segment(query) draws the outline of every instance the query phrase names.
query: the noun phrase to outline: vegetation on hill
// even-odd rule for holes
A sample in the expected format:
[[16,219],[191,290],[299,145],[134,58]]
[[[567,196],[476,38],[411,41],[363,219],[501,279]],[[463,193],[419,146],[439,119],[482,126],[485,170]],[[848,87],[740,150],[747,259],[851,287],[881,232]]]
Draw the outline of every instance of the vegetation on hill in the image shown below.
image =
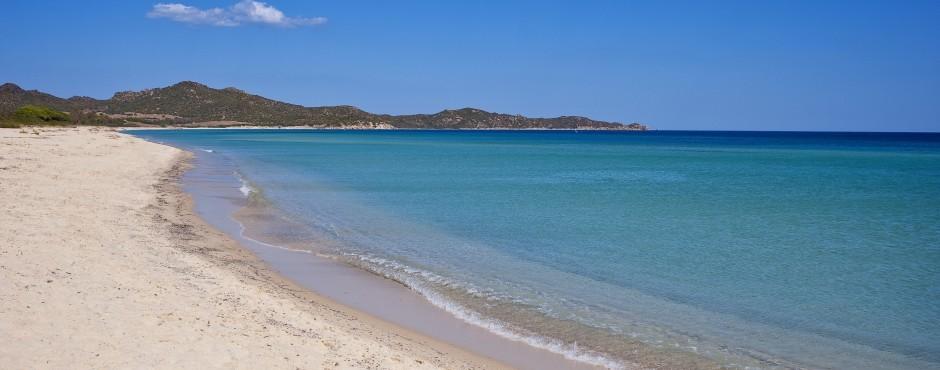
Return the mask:
[[0,118],[27,104],[34,104],[72,113],[72,121],[78,124],[139,125],[218,126],[253,125],[264,126],[306,126],[332,128],[411,128],[439,129],[538,128],[646,130],[645,126],[638,124],[624,125],[617,123],[592,120],[584,117],[568,116],[553,118],[529,118],[524,116],[494,113],[472,108],[443,111],[439,113],[395,116],[370,113],[351,106],[306,107],[272,100],[233,88],[216,89],[194,82],[186,81],[168,87],[116,93],[111,99],[104,100],[82,97],[63,99],[37,91],[26,91],[13,84],[0,85]]
[[74,113],[62,112],[48,107],[33,105],[26,105],[15,110],[14,112],[0,115],[0,128],[15,128],[23,126],[78,125],[107,126],[126,126],[128,122],[110,117],[102,113],[87,111],[79,111]]
[[13,117],[16,122],[23,124],[61,124],[69,121],[69,114],[46,107],[34,105],[25,105],[14,112]]
[[62,125],[67,124],[71,121],[69,114],[57,110],[42,106],[32,105],[25,105],[15,110],[10,116],[0,119],[0,127],[18,127],[22,125]]

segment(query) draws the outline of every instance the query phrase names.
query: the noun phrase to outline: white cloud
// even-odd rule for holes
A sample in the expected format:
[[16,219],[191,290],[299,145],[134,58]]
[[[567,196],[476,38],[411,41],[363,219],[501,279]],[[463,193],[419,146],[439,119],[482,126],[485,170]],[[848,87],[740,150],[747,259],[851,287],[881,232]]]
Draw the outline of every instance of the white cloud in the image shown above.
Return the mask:
[[160,3],[155,5],[152,10],[148,13],[148,17],[155,18],[166,18],[180,22],[200,24],[208,24],[218,26],[236,26],[240,24],[226,10],[219,8],[215,8],[204,10],[182,4],[174,3],[170,4]]
[[146,16],[153,18],[166,18],[174,21],[186,23],[233,27],[252,23],[285,27],[312,26],[326,23],[327,19],[323,17],[306,18],[300,17],[289,17],[276,8],[264,2],[249,0],[243,0],[227,8],[218,8],[200,9],[195,7],[177,3],[157,3]]

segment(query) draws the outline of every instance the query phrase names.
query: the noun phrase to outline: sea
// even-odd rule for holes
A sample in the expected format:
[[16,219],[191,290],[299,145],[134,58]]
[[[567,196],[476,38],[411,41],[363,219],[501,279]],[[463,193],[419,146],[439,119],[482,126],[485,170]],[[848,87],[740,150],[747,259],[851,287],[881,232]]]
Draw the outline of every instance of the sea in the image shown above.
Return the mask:
[[249,204],[270,216],[254,232],[272,246],[283,242],[399,282],[457,318],[504,336],[595,365],[617,368],[637,363],[670,368],[940,369],[940,133],[826,133],[816,132],[395,130],[189,129],[130,131],[133,135],[190,150],[202,159],[224,164],[222,174],[240,187]]

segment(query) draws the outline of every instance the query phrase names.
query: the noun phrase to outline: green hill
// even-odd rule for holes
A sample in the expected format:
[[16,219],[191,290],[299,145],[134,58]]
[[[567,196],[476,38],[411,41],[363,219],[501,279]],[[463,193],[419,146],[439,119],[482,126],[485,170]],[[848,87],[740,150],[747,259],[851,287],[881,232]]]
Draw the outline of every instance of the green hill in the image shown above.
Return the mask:
[[524,116],[494,113],[472,108],[448,110],[433,114],[406,115],[396,116],[370,113],[351,106],[306,107],[272,100],[233,88],[215,89],[196,82],[184,81],[168,87],[137,91],[117,92],[111,99],[101,100],[85,97],[61,98],[34,90],[27,91],[11,83],[0,85],[0,117],[8,117],[24,105],[36,105],[70,113],[77,123],[100,124],[203,126],[231,126],[246,125],[269,126],[306,126],[336,128],[415,128],[438,129],[543,128],[562,129],[612,129],[645,130],[646,126],[638,124],[624,125],[617,123],[591,120],[585,117],[567,116],[552,118],[529,118]]

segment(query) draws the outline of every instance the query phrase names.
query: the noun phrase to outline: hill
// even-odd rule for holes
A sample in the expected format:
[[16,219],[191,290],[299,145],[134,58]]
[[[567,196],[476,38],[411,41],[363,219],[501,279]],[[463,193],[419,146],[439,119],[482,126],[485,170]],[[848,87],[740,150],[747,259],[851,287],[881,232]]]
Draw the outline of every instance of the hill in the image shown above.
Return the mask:
[[437,129],[484,129],[503,128],[526,129],[544,128],[549,129],[592,129],[645,130],[647,126],[639,124],[623,125],[619,123],[598,121],[576,116],[565,116],[553,118],[532,118],[516,115],[494,113],[472,108],[446,110],[433,114],[402,115],[398,116],[370,113],[352,106],[307,107],[278,101],[247,93],[235,88],[214,89],[196,82],[184,81],[168,87],[115,93],[111,99],[101,100],[85,97],[61,98],[35,90],[25,90],[11,83],[0,85],[0,117],[9,115],[21,106],[34,105],[72,113],[72,117],[82,117],[86,120],[131,125],[173,125],[193,127],[254,125],[259,126],[306,126],[330,128],[414,128]]

